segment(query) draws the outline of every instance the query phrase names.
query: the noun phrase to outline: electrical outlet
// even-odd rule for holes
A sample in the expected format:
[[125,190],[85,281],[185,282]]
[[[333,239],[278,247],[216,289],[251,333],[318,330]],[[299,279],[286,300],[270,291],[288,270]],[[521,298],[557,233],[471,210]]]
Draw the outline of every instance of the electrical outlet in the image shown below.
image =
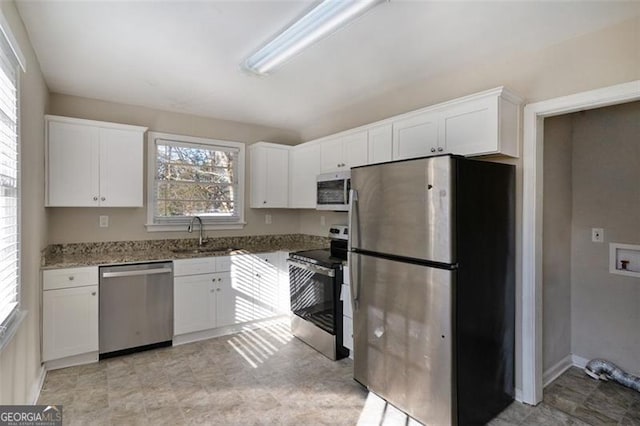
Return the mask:
[[265,224],[272,224],[272,215],[270,214],[265,214]]
[[320,222],[321,226],[326,226],[326,221],[325,216],[321,216],[320,218]]
[[604,232],[603,228],[592,228],[592,242],[596,242],[601,243],[604,241]]
[[99,218],[99,226],[102,228],[107,228],[109,225],[109,216],[103,215],[102,214]]

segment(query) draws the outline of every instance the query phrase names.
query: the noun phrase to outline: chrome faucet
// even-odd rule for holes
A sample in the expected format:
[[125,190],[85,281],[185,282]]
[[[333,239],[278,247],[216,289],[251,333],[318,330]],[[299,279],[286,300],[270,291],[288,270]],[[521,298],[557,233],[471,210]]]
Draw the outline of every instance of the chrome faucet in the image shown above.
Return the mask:
[[203,236],[203,224],[202,219],[198,216],[193,216],[189,225],[188,224],[187,232],[192,233],[193,229],[194,221],[196,220],[198,221],[200,226],[199,241],[199,247],[201,247],[206,241],[206,240]]

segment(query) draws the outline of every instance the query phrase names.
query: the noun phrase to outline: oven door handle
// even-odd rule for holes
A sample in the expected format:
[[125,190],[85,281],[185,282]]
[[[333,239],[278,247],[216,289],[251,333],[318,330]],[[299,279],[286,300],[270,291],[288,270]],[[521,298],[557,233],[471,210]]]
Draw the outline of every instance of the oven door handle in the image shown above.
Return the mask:
[[335,277],[335,270],[333,269],[309,263],[302,262],[295,260],[291,259],[287,259],[287,263],[292,266],[298,268],[306,270],[326,276],[331,277]]

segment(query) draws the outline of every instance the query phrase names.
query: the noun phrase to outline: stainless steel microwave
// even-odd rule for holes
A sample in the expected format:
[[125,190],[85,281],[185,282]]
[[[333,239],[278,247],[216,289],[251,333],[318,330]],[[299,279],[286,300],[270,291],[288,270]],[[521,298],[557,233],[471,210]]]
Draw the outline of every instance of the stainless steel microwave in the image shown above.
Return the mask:
[[350,170],[343,171],[321,174],[317,176],[317,197],[316,210],[345,211],[349,211]]

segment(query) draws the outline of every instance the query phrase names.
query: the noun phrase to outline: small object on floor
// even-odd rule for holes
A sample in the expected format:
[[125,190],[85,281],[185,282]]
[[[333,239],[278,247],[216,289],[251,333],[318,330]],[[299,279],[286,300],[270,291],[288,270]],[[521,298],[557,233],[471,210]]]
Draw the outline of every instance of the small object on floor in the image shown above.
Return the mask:
[[602,359],[594,359],[589,361],[584,370],[587,375],[597,380],[606,380],[611,379],[623,385],[639,392],[640,392],[640,377],[635,376],[627,373],[613,363]]

